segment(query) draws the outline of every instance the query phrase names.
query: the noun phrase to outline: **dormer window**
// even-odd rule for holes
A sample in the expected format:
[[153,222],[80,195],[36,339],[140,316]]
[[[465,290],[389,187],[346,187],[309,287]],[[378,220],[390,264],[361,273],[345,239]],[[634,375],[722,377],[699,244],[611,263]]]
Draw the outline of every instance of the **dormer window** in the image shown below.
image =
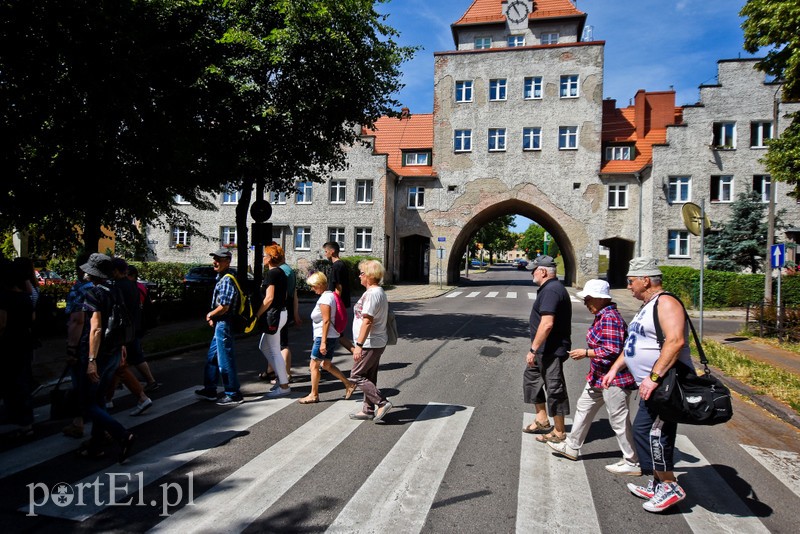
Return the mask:
[[626,145],[619,146],[607,146],[605,149],[605,161],[624,160],[632,160],[634,151],[632,146]]
[[426,166],[431,164],[430,161],[431,152],[405,152],[403,156],[403,166]]

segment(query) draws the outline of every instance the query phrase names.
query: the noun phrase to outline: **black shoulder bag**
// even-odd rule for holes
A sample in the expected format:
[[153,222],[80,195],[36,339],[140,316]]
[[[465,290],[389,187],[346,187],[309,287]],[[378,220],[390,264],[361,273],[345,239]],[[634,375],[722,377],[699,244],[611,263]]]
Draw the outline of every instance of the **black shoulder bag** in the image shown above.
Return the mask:
[[[695,425],[714,425],[727,422],[732,418],[733,412],[730,391],[719,379],[711,375],[705,354],[692,322],[681,301],[672,293],[662,293],[676,299],[682,306],[693,336],[704,371],[704,375],[699,375],[690,367],[679,361],[664,375],[659,387],[655,389],[645,404],[665,421]],[[663,345],[664,337],[658,317],[658,299],[654,305],[654,325],[659,346]]]

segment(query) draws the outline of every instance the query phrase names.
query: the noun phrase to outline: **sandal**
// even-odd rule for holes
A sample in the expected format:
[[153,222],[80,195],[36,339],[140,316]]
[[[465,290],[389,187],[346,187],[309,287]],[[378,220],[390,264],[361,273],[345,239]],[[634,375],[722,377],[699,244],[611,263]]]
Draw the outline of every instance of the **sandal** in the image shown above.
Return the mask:
[[566,440],[566,433],[562,436],[558,436],[554,431],[552,432],[538,436],[535,438],[537,442],[544,443],[550,442],[551,443],[560,443]]
[[316,397],[307,396],[299,400],[299,404],[312,404],[320,402],[318,397],[314,398]]
[[522,429],[523,433],[534,434],[546,434],[550,432],[554,429],[554,426],[549,423],[543,424],[536,420],[530,425]]
[[258,373],[258,378],[263,381],[274,380],[275,376],[274,373],[266,372],[262,372]]
[[349,400],[355,391],[357,387],[357,383],[351,382],[351,386],[347,387],[346,385],[346,389],[344,397],[345,400]]

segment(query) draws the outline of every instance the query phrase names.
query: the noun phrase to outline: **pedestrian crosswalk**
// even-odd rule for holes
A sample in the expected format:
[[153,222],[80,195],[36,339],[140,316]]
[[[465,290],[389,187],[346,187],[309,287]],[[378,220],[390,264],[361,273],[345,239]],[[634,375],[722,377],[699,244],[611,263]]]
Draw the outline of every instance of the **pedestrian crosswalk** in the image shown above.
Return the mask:
[[[297,401],[291,398],[262,399],[212,413],[197,424],[141,449],[124,464],[97,470],[87,461],[80,463],[84,473],[66,481],[56,472],[47,480],[27,480],[22,486],[30,498],[22,505],[14,505],[27,517],[43,516],[71,522],[84,522],[123,506],[140,505],[153,510],[147,528],[153,532],[187,532],[241,531],[253,526],[341,445],[366,437],[356,432],[373,423],[349,419],[349,414],[357,410],[360,402],[335,401],[259,452],[245,457],[214,484],[196,493],[191,489],[168,513],[162,502],[143,502],[144,490],[185,471],[188,463],[196,462],[213,451],[235,446],[235,437],[248,434],[255,426],[280,416]],[[397,439],[387,444],[371,438],[359,446],[385,447],[375,467],[362,474],[359,486],[328,519],[323,528],[332,533],[369,532],[422,532],[457,449],[471,445],[463,439],[477,408],[463,405],[429,402],[404,423]],[[516,532],[531,532],[531,525],[548,525],[548,531],[592,533],[607,530],[594,503],[592,477],[599,476],[587,468],[588,460],[571,461],[553,454],[548,447],[535,442],[535,436],[522,433],[518,466]],[[678,505],[688,529],[693,532],[770,532],[760,519],[751,513],[742,496],[708,461],[698,446],[683,433],[677,437],[676,472],[688,495],[699,496]],[[76,441],[52,435],[0,454],[0,480],[13,479],[15,484],[40,465],[70,452]],[[768,476],[774,476],[800,499],[798,454],[741,445]],[[160,399],[156,408],[141,417],[118,416],[125,426],[141,425],[198,403],[190,387]],[[521,424],[527,427],[533,420],[533,414],[523,414]],[[614,476],[602,471],[602,477]]]
[[[479,299],[483,298],[488,299],[520,299],[535,300],[537,291],[451,291],[445,295],[445,298],[454,299],[464,298],[473,299]],[[575,303],[582,303],[583,301],[570,294],[570,300]]]

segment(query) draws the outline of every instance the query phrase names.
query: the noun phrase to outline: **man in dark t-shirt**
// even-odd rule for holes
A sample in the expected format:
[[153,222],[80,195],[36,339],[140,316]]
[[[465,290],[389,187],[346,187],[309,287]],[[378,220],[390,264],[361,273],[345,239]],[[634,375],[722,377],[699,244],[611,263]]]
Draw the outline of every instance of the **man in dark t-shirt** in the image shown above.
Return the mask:
[[[332,262],[332,273],[328,280],[328,290],[338,293],[345,307],[350,309],[351,303],[351,291],[349,269],[346,263],[339,258],[340,248],[338,242],[332,241],[324,244],[323,249],[326,258]],[[348,350],[352,352],[353,346],[353,342],[343,334],[339,338],[339,343]]]

